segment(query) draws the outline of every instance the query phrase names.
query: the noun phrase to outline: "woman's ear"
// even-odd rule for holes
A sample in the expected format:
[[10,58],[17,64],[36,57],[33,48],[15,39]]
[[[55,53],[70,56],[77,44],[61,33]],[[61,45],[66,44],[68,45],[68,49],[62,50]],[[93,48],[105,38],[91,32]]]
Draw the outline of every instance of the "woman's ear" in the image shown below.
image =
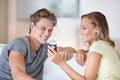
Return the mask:
[[98,34],[99,30],[100,32],[100,28],[97,26],[95,30]]

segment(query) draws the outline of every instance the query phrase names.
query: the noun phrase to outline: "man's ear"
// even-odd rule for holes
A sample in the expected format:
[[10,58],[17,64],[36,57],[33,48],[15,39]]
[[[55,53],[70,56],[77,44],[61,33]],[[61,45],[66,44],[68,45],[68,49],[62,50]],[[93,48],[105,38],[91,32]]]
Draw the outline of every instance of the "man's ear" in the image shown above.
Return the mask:
[[32,22],[30,22],[30,28],[31,30],[34,26],[34,23]]

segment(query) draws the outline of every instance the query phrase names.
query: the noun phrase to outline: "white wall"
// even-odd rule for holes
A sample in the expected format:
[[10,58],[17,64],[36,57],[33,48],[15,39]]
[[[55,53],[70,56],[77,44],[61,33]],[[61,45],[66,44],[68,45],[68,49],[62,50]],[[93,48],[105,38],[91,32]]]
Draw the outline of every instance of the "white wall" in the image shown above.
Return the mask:
[[[79,26],[79,18],[64,18],[62,17],[57,19],[57,24],[54,30],[53,29],[53,34],[50,39],[53,39],[57,40],[57,44],[60,46],[71,46],[75,48],[79,47],[78,46],[78,40],[79,42],[78,38],[79,32],[78,33],[79,28],[78,30]],[[8,27],[9,31],[8,29],[9,39],[8,37],[9,41],[18,36],[19,35],[28,34],[29,27],[28,24],[29,26],[29,21],[23,20],[18,18],[18,1],[16,0],[11,0],[9,1],[8,2],[9,6],[8,4],[9,9],[8,7],[9,12],[8,10],[9,14],[8,12],[9,15],[8,20],[9,18],[8,23]]]
[[58,18],[57,24],[56,27],[54,27],[53,33],[50,39],[54,39],[58,41],[57,42],[58,46],[71,46],[77,49],[78,47],[78,43],[79,39],[78,41],[79,33],[79,18]]
[[[117,48],[120,52],[120,39],[119,32],[120,28],[119,26],[120,16],[119,18],[120,10],[119,6],[120,4],[120,0],[80,0],[80,13],[79,11],[80,16],[85,13],[88,13],[94,11],[99,11],[105,14],[109,24],[110,31],[110,35],[113,40],[117,43]],[[60,45],[64,46],[69,45],[77,48],[81,48],[84,47],[84,43],[81,40],[81,38],[79,38],[79,19],[65,19],[61,18],[63,19],[58,19],[58,23],[57,28],[55,28],[52,38],[55,39],[57,38],[58,40],[58,45]],[[9,1],[8,2],[8,30],[9,28],[8,33],[8,37],[9,37],[8,39],[10,40],[19,35],[26,34],[28,34],[28,24],[29,24],[28,22],[23,20],[19,20],[17,16],[18,16],[17,11],[18,13],[18,7],[17,0],[11,0]],[[57,31],[57,36],[56,34]],[[62,44],[63,43],[65,44]]]
[[119,31],[120,33],[120,23],[119,25],[120,21],[120,0],[80,0],[80,16],[83,14],[88,13],[94,11],[99,11],[103,13],[103,15],[104,13],[106,17],[109,25],[110,35],[113,40],[115,40],[116,46],[120,53],[120,38],[119,33],[120,35]]

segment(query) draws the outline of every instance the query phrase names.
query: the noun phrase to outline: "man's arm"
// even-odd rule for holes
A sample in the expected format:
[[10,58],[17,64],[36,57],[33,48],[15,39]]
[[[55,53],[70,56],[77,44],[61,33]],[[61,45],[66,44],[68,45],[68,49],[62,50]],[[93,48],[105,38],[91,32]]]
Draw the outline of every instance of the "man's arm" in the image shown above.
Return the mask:
[[73,54],[74,53],[78,52],[72,47],[59,47],[57,48],[58,52],[60,52],[64,60],[68,60],[72,58]]
[[58,45],[58,51],[61,52],[66,50],[72,52],[72,53],[76,53],[77,52],[76,49],[75,49],[72,47],[59,47]]
[[25,64],[24,57],[18,52],[14,51],[10,51],[9,56],[9,62],[10,66],[13,79],[14,80],[36,80],[34,79],[28,75],[26,73]]

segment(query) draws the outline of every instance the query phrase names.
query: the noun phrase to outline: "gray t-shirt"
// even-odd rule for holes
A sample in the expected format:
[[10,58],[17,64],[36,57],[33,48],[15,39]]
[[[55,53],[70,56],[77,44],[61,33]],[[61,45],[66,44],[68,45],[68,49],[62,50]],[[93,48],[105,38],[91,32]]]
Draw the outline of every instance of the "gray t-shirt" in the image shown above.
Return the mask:
[[25,60],[26,72],[29,75],[38,80],[42,80],[43,70],[44,63],[47,57],[47,49],[48,43],[45,44],[40,47],[37,53],[38,54],[35,54],[29,43],[29,41],[27,37],[25,36],[20,36],[6,44],[6,45],[3,50],[0,56],[0,80],[12,80],[11,72],[9,64],[9,52],[10,50],[17,51],[23,56]]

